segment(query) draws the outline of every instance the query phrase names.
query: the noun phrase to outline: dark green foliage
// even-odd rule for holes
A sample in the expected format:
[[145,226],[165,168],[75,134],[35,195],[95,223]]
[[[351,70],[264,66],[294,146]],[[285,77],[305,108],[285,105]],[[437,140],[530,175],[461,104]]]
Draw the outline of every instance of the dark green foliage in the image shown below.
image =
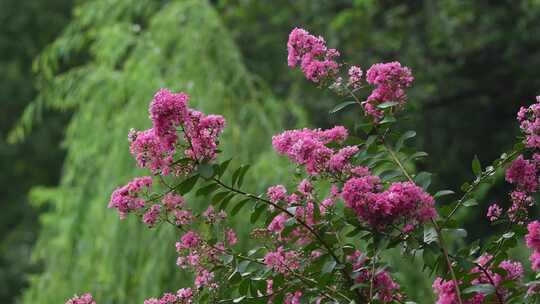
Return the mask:
[[30,263],[30,253],[38,229],[37,218],[38,208],[34,208],[28,203],[27,192],[34,184],[54,185],[59,179],[64,153],[59,146],[62,136],[62,130],[68,115],[44,111],[47,122],[24,142],[16,145],[9,145],[6,141],[7,133],[11,129],[26,106],[35,96],[35,80],[32,70],[32,61],[46,45],[51,42],[67,22],[72,0],[27,1],[1,0],[0,5],[0,78],[0,169],[0,203],[2,210],[0,214],[0,303],[11,303],[19,296],[23,287],[27,285],[24,272],[40,269]]

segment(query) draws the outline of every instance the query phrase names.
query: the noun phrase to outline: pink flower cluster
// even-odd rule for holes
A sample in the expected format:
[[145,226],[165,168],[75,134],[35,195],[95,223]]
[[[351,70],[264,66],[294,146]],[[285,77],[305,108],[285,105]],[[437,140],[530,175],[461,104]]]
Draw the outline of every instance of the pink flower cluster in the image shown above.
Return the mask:
[[147,190],[151,187],[152,183],[152,179],[149,175],[144,177],[138,177],[134,179],[126,185],[118,188],[112,193],[108,208],[115,208],[117,209],[121,219],[125,218],[128,213],[141,209],[145,207],[145,200],[141,197],[143,190]]
[[150,129],[143,131],[138,131],[132,130],[128,137],[131,141],[130,150],[131,154],[135,157],[138,166],[142,168],[148,168],[154,175],[160,172],[164,175],[169,175],[170,166],[173,160],[173,153],[174,149],[167,149],[157,135],[155,129]]
[[489,221],[493,222],[499,219],[501,215],[503,210],[502,209],[498,204],[494,203],[495,204],[490,205],[488,209],[487,216],[489,220]]
[[287,251],[281,246],[275,251],[271,251],[266,254],[264,258],[264,262],[267,267],[275,271],[283,274],[287,274],[300,268],[300,263],[299,254],[295,251],[291,250]]
[[221,263],[221,256],[227,252],[226,246],[232,247],[238,242],[235,231],[230,228],[225,228],[223,237],[224,241],[220,241],[213,245],[203,239],[197,232],[191,231],[186,232],[176,244],[176,249],[179,254],[176,265],[183,269],[192,268],[195,274],[194,285],[197,289],[205,288],[212,290],[219,288],[219,284],[215,279],[215,275],[212,270],[214,265]]
[[524,159],[523,155],[521,155],[513,161],[511,165],[507,170],[505,176],[507,182],[517,185],[518,189],[528,192],[536,192],[538,187],[538,183],[537,168],[534,162]]
[[149,190],[152,184],[152,179],[149,175],[145,177],[138,177],[126,185],[115,190],[112,195],[108,207],[117,209],[121,219],[125,218],[129,213],[142,210],[142,222],[152,228],[159,221],[162,214],[166,216],[172,213],[176,225],[187,225],[191,223],[193,219],[192,211],[181,209],[184,205],[184,200],[182,196],[172,193],[168,193],[163,196],[161,203],[155,203],[148,206],[145,200],[142,196],[144,190]]
[[528,224],[528,233],[525,237],[526,243],[529,248],[533,250],[533,254],[530,256],[531,266],[534,271],[540,271],[540,222],[534,221]]
[[274,149],[280,154],[287,155],[291,161],[299,165],[304,165],[307,172],[311,175],[317,175],[321,173],[341,173],[344,171],[353,169],[350,160],[359,150],[357,146],[347,146],[336,152],[331,148],[327,147],[327,144],[334,143],[341,143],[347,138],[348,134],[347,129],[341,126],[337,126],[328,130],[315,129],[289,130],[273,137],[272,142]]
[[178,175],[187,169],[179,166],[170,167],[174,165],[173,157],[179,145],[177,132],[179,127],[183,133],[185,142],[184,153],[187,157],[199,162],[206,161],[211,161],[216,157],[218,139],[225,126],[225,121],[221,115],[207,115],[189,108],[187,104],[189,96],[184,93],[172,93],[166,89],[161,89],[155,95],[149,107],[150,117],[154,126],[150,129],[139,132],[131,130],[128,137],[131,141],[130,150],[137,161],[138,166],[150,169],[153,174],[168,175],[172,170]]
[[[436,304],[459,304],[458,296],[456,290],[455,283],[451,280],[444,280],[438,276],[432,285],[433,290],[438,297]],[[485,297],[483,294],[476,293],[472,298],[466,299],[463,302],[463,304],[481,304]]]
[[381,270],[377,270],[375,274],[371,272],[371,267],[365,267],[370,264],[367,259],[360,251],[356,250],[353,254],[347,257],[347,260],[352,263],[353,272],[358,275],[354,281],[358,284],[370,284],[372,276],[373,278],[374,296],[378,296],[378,299],[383,303],[390,303],[396,300],[400,300],[402,296],[399,292],[400,285],[395,282],[387,271]]
[[535,152],[531,160],[525,159],[523,155],[519,155],[511,164],[506,171],[505,176],[506,181],[516,185],[517,189],[510,193],[510,199],[512,203],[511,207],[506,212],[510,221],[514,223],[523,224],[528,218],[528,208],[533,205],[534,201],[531,194],[538,190],[538,167],[540,164],[540,155]]
[[[337,187],[333,184],[329,196],[321,200],[318,206],[315,202],[320,200],[316,196],[316,192],[313,185],[309,179],[303,179],[297,186],[297,191],[289,195],[287,193],[287,189],[282,185],[270,186],[267,191],[268,200],[278,206],[291,212],[291,214],[284,212],[278,213],[270,222],[267,227],[267,232],[274,234],[279,241],[290,243],[294,242],[300,246],[308,244],[312,241],[312,236],[305,226],[299,225],[295,226],[290,232],[285,235],[281,234],[285,228],[287,221],[294,217],[296,222],[302,221],[306,226],[313,226],[320,222],[320,219],[315,216],[317,207],[321,217],[324,217],[333,206],[339,194]],[[275,206],[269,206],[270,211],[275,211]]]
[[[509,260],[505,260],[499,263],[498,267],[494,267],[492,263],[493,255],[482,255],[477,261],[478,266],[472,269],[470,273],[475,273],[479,276],[470,282],[472,285],[485,284],[493,284],[497,290],[497,292],[501,297],[506,298],[509,292],[503,286],[503,282],[509,281],[520,280],[524,274],[523,265],[519,262]],[[495,271],[496,268],[504,270],[505,274],[503,275]]]
[[[489,255],[483,255],[476,262],[478,266],[471,269],[470,274],[476,274],[476,277],[471,281],[471,285],[490,284],[495,286],[497,295],[505,299],[508,297],[508,290],[504,287],[504,283],[510,281],[520,280],[523,278],[524,272],[522,264],[516,261],[504,260],[496,267],[492,263],[493,256]],[[453,281],[446,281],[437,277],[432,286],[438,297],[436,304],[459,304]],[[486,299],[486,295],[479,292],[474,294],[472,298],[468,299],[463,302],[465,304],[480,304]],[[500,269],[504,270],[504,274],[503,274],[495,269]]]
[[520,224],[524,224],[529,217],[529,213],[528,208],[532,206],[534,202],[533,198],[526,192],[520,191],[512,191],[510,194],[510,200],[512,203],[511,207],[506,212],[510,221],[514,223]]
[[301,302],[302,292],[300,291],[296,291],[293,293],[289,293],[285,296],[284,300],[284,304],[300,304]]
[[96,304],[91,294],[87,293],[80,296],[75,295],[74,297],[66,301],[65,304]]
[[363,73],[362,69],[358,66],[351,66],[348,71],[348,75],[349,77],[347,85],[348,85],[350,89],[354,91],[355,90],[359,89],[361,86],[361,78],[363,74]]
[[287,45],[288,51],[288,64],[291,68],[300,65],[301,68],[307,79],[317,83],[322,83],[325,79],[335,75],[338,71],[339,65],[335,60],[335,58],[339,57],[339,52],[334,49],[327,49],[324,38],[320,36],[318,37],[312,35],[304,29],[296,28],[291,31]]
[[378,176],[367,175],[362,177],[354,177],[348,180],[345,184],[342,191],[342,195],[347,207],[352,209],[362,220],[379,229],[383,229],[391,225],[399,224],[410,225],[415,225],[437,217],[437,213],[434,207],[434,199],[421,188],[410,182],[400,182],[394,183],[386,190],[382,192],[382,184]]
[[180,241],[176,243],[176,247],[177,251],[180,255],[177,260],[177,265],[182,268],[192,267],[195,271],[196,276],[195,277],[194,284],[197,289],[206,288],[214,290],[218,288],[218,284],[214,280],[214,273],[208,270],[208,265],[210,265],[217,262],[219,258],[218,255],[223,252],[224,247],[219,248],[214,248],[203,242],[198,233],[191,231],[189,231],[183,235]]
[[532,148],[540,148],[540,96],[536,96],[536,101],[538,102],[526,108],[525,107],[521,107],[518,113],[517,118],[520,124],[521,131],[525,133],[526,137],[525,143],[527,147]]
[[193,292],[191,288],[182,288],[177,291],[176,294],[169,293],[165,293],[162,297],[158,299],[154,298],[146,299],[143,304],[191,304],[193,299]]
[[407,67],[402,67],[399,62],[390,62],[388,63],[380,63],[372,65],[366,73],[366,81],[370,84],[375,86],[375,88],[367,99],[363,104],[364,109],[367,114],[373,117],[376,122],[381,119],[383,115],[383,111],[376,106],[385,102],[396,102],[402,105],[404,104],[407,98],[405,91],[405,88],[410,87],[414,79],[411,70]]

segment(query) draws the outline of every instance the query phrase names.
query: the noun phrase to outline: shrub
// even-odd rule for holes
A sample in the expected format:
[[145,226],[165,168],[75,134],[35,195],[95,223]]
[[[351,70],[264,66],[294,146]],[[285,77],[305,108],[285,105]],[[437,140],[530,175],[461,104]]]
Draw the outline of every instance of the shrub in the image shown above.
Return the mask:
[[[299,66],[306,78],[319,86],[351,99],[335,107],[330,114],[355,106],[365,112],[354,128],[305,129],[284,131],[271,139],[277,153],[288,158],[295,167],[295,173],[291,175],[297,186],[289,189],[282,185],[273,185],[263,194],[252,193],[242,188],[249,165],[230,169],[231,160],[220,160],[220,136],[227,124],[221,115],[207,115],[189,107],[190,96],[162,89],[155,94],[149,109],[153,127],[146,131],[129,131],[130,150],[139,167],[148,169],[151,175],[136,178],[113,192],[108,208],[116,208],[121,218],[136,216],[149,228],[168,223],[179,231],[177,268],[194,273],[193,283],[173,293],[166,293],[159,299],[147,299],[144,304],[189,303],[414,303],[393,277],[393,272],[380,255],[391,248],[401,248],[403,255],[422,258],[426,269],[438,275],[432,285],[439,304],[506,303],[536,303],[540,298],[537,294],[537,281],[526,281],[523,264],[509,259],[507,252],[523,239],[533,252],[530,258],[534,272],[540,269],[540,223],[530,220],[529,210],[535,203],[532,196],[538,189],[540,118],[540,101],[519,111],[518,119],[522,133],[513,150],[503,154],[491,165],[483,168],[476,157],[471,164],[475,179],[462,187],[463,195],[450,205],[438,206],[437,198],[455,194],[449,190],[441,190],[432,194],[428,191],[431,173],[425,172],[413,173],[409,168],[416,159],[427,156],[408,147],[407,140],[415,136],[415,131],[398,132],[393,124],[403,116],[407,101],[406,89],[414,82],[412,71],[398,62],[378,63],[371,66],[365,74],[359,66],[347,66],[339,61],[339,52],[326,46],[325,40],[296,27],[290,34],[288,45],[288,65],[293,68]],[[509,194],[510,207],[491,204],[484,219],[504,230],[485,243],[475,242],[451,252],[446,240],[467,235],[454,219],[457,210],[476,206],[473,195],[480,185],[490,181],[498,170],[505,168],[507,181],[515,187]],[[238,244],[238,236],[231,223],[243,208],[251,208],[250,247],[244,251]],[[208,198],[209,205],[195,208],[189,204],[188,193]],[[90,294],[70,299],[67,303],[94,303]]]

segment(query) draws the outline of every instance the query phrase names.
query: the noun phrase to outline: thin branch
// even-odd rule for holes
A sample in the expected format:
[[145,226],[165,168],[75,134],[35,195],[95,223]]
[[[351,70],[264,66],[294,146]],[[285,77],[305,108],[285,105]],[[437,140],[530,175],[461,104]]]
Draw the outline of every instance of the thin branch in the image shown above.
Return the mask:
[[[463,204],[469,196],[472,193],[477,190],[478,187],[485,178],[489,177],[489,175],[484,173],[479,177],[474,181],[474,182],[458,201],[456,205],[446,218],[443,224],[443,226],[447,226],[446,225],[455,214],[458,210]],[[521,151],[512,151],[505,159],[499,163],[497,167],[493,168],[493,171],[495,171],[499,168],[504,165],[516,155]]]

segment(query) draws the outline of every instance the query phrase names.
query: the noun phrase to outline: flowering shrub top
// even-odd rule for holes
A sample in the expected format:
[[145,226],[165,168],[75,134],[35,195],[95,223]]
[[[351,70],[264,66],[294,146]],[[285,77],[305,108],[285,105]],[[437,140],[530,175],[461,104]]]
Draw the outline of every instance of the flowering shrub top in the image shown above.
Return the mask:
[[[439,304],[506,303],[537,303],[537,281],[527,281],[522,263],[508,259],[507,251],[523,238],[532,252],[530,258],[532,271],[540,271],[540,223],[529,219],[529,208],[535,204],[532,194],[538,190],[539,144],[539,103],[519,110],[518,117],[525,139],[483,171],[478,158],[473,161],[474,182],[462,185],[463,195],[448,206],[441,209],[435,201],[439,196],[455,194],[449,190],[442,190],[432,195],[429,191],[430,174],[426,172],[413,173],[407,170],[414,159],[427,156],[408,147],[405,142],[416,134],[412,131],[398,133],[392,126],[406,105],[406,90],[414,80],[411,70],[398,62],[378,63],[368,68],[364,84],[362,68],[356,65],[345,68],[347,82],[339,75],[344,64],[338,62],[339,52],[326,46],[325,40],[296,27],[290,34],[288,44],[288,65],[293,68],[299,65],[307,79],[353,99],[334,107],[331,114],[355,104],[364,111],[362,131],[352,132],[342,125],[327,129],[288,130],[271,138],[276,152],[287,157],[297,168],[296,186],[272,185],[262,194],[253,194],[241,188],[249,166],[244,165],[232,170],[230,160],[219,160],[219,138],[226,125],[223,116],[204,114],[188,107],[189,95],[162,89],[155,94],[149,109],[152,128],[142,131],[129,131],[130,150],[138,166],[149,170],[152,176],[139,177],[114,191],[108,206],[117,210],[121,219],[133,213],[149,228],[168,223],[178,230],[178,241],[175,245],[178,269],[193,273],[193,283],[174,292],[146,300],[144,304],[216,303],[414,303],[393,276],[393,271],[380,256],[383,251],[399,246],[405,255],[422,255],[425,267],[438,275],[432,285]],[[504,232],[492,241],[451,251],[446,242],[454,235],[465,235],[452,218],[459,210],[476,206],[473,196],[479,185],[490,181],[497,170],[507,167],[505,178],[515,188],[509,195],[509,208],[494,203],[487,210],[487,220],[504,228]],[[241,250],[231,222],[245,208],[251,208],[250,219],[253,226],[249,251]],[[200,208],[191,205],[188,193],[208,197],[209,204]],[[88,294],[68,300],[69,304],[96,304]],[[371,92],[363,92],[369,84]]]

